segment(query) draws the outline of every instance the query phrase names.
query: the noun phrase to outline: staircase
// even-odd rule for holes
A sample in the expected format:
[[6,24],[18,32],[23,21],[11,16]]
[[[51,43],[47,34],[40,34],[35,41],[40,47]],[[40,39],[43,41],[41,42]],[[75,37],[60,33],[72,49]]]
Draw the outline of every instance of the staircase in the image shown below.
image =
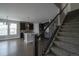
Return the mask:
[[48,50],[47,54],[45,55],[50,56],[78,56],[79,54],[79,10],[77,10],[77,11],[69,13],[67,19],[66,17],[65,21],[59,30],[56,36],[55,35],[55,39],[52,43],[52,44]]

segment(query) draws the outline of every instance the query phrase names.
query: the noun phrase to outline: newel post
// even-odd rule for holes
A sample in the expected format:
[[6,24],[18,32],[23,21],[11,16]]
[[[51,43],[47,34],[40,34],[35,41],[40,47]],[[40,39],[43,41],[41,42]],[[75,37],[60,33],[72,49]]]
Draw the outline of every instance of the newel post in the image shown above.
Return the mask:
[[35,35],[35,56],[38,56],[38,42],[39,38],[38,40],[38,35]]

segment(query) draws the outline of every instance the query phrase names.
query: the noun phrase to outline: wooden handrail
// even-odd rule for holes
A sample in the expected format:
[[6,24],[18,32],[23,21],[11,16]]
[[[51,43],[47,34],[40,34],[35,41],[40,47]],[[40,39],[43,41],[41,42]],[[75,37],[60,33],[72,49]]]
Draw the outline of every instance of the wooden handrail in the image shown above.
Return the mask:
[[[55,19],[62,13],[67,6],[68,4],[65,5],[65,6],[54,18],[45,28],[40,35],[36,36],[38,35],[35,35],[35,56],[38,56],[38,40],[41,36],[43,33],[44,35],[44,33],[49,26],[53,23],[54,23]],[[53,35],[51,38],[51,40],[53,36],[54,38],[54,36],[56,33],[59,27],[60,26],[58,26],[55,31]],[[49,46],[48,44],[47,48]],[[46,48],[46,50],[47,50],[47,49]],[[46,51],[45,50],[45,52],[46,52]]]

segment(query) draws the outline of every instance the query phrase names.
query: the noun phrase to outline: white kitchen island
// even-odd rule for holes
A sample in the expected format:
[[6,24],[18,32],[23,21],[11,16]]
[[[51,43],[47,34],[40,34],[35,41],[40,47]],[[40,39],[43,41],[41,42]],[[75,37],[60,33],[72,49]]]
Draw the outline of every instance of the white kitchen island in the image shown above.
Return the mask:
[[24,33],[24,42],[28,43],[33,42],[34,42],[35,36],[35,34],[33,33]]

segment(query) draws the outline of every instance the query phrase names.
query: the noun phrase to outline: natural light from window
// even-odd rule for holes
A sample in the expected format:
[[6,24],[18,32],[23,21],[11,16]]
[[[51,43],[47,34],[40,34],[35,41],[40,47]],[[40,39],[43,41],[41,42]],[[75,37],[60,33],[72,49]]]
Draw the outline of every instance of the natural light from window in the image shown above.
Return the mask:
[[10,23],[9,27],[10,25],[10,30],[9,34],[12,35],[18,34],[17,33],[17,24],[15,23]]

